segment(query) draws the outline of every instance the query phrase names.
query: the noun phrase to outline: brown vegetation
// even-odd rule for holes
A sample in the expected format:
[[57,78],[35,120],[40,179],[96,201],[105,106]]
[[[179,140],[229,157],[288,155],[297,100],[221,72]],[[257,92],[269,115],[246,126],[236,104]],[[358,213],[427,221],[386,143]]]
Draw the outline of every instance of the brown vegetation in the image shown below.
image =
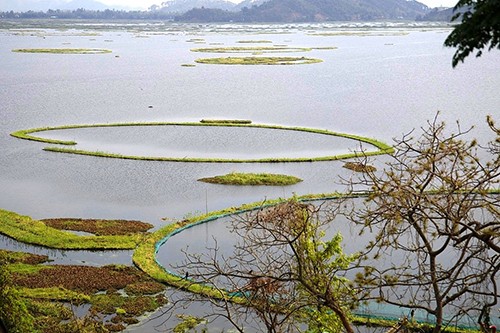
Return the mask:
[[81,231],[91,233],[98,236],[121,235],[127,235],[137,233],[145,233],[154,226],[151,224],[139,221],[127,220],[113,220],[91,219],[61,218],[57,218],[53,219],[48,219],[40,220],[46,225],[56,229],[63,230]]

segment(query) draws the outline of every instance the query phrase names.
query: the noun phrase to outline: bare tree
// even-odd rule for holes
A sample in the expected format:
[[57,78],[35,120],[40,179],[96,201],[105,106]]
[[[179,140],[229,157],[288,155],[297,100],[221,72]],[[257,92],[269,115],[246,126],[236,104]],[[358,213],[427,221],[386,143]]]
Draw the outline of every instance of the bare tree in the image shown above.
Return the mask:
[[500,181],[500,168],[498,152],[499,133],[490,120],[490,126],[497,136],[487,148],[480,147],[475,140],[467,141],[463,139],[470,131],[462,131],[459,125],[457,134],[447,134],[444,123],[438,121],[437,116],[432,122],[428,122],[428,128],[422,128],[422,135],[416,139],[408,135],[396,141],[395,153],[382,172],[368,171],[359,177],[359,181],[350,184],[369,188],[369,193],[363,209],[357,211],[352,217],[355,222],[363,226],[363,232],[373,232],[374,237],[367,250],[365,259],[376,260],[376,264],[367,265],[362,273],[357,274],[357,282],[367,291],[365,299],[372,299],[407,308],[423,310],[435,319],[434,332],[439,332],[447,322],[466,316],[476,316],[495,305],[499,296],[498,285],[498,272],[500,268],[500,223],[498,185]]
[[339,233],[325,242],[325,228],[331,221],[335,214],[326,219],[324,214],[320,214],[320,208],[292,199],[276,206],[262,208],[258,210],[238,216],[232,225],[232,230],[239,240],[235,245],[234,250],[228,257],[222,256],[216,242],[207,254],[186,254],[186,260],[178,268],[188,271],[190,280],[222,291],[228,296],[213,302],[219,305],[220,314],[230,320],[241,333],[244,329],[244,323],[249,317],[258,318],[262,326],[270,333],[299,331],[306,327],[313,331],[327,330],[331,332],[346,331],[352,333],[350,309],[356,301],[355,294],[351,287],[350,281],[342,276],[345,270],[356,257],[344,254],[341,246],[342,238]]

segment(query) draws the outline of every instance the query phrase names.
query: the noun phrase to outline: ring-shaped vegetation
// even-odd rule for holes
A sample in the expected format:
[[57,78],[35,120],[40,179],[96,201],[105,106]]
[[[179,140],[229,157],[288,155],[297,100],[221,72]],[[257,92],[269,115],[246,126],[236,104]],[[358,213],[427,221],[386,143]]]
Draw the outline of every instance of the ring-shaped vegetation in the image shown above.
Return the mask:
[[228,57],[206,58],[200,58],[195,60],[195,62],[205,64],[230,65],[289,65],[308,64],[319,63],[323,61],[321,59],[304,57],[272,57],[252,56],[247,57]]
[[378,140],[351,134],[341,133],[320,129],[259,124],[240,122],[165,122],[131,123],[91,124],[70,125],[51,127],[36,128],[21,130],[11,133],[11,136],[22,139],[60,145],[73,146],[77,144],[75,141],[65,141],[39,137],[32,134],[46,131],[85,128],[102,128],[132,126],[192,126],[235,127],[257,128],[305,132],[323,135],[341,137],[354,140],[374,146],[378,150],[353,152],[344,154],[314,157],[272,158],[238,159],[216,158],[179,157],[157,156],[141,156],[127,155],[98,151],[79,150],[74,148],[58,147],[52,146],[43,148],[45,151],[102,157],[138,160],[178,162],[229,163],[266,163],[289,162],[303,162],[330,161],[365,156],[370,156],[393,153],[394,149],[390,146]]
[[312,50],[311,48],[299,47],[277,46],[250,46],[246,47],[238,46],[236,47],[217,47],[199,48],[195,48],[191,49],[192,52],[215,53],[253,53],[257,52],[262,53],[277,53],[300,52],[307,52]]
[[107,49],[75,48],[31,48],[29,49],[13,49],[12,52],[23,53],[34,53],[55,54],[102,54],[111,53],[112,51]]
[[[222,218],[273,206],[287,201],[287,199],[275,199],[247,204],[237,207],[233,207],[196,216],[167,225],[152,233],[135,249],[132,258],[135,265],[154,279],[160,282],[195,293],[214,298],[225,299],[241,303],[245,302],[245,298],[221,289],[216,289],[204,284],[197,283],[183,276],[169,270],[159,263],[157,256],[159,249],[173,236],[180,233],[185,230],[199,225],[215,221]],[[352,198],[365,196],[369,193],[361,192],[347,195],[339,193],[319,194],[306,195],[295,198],[296,200],[306,202],[306,201],[331,200],[350,197]]]

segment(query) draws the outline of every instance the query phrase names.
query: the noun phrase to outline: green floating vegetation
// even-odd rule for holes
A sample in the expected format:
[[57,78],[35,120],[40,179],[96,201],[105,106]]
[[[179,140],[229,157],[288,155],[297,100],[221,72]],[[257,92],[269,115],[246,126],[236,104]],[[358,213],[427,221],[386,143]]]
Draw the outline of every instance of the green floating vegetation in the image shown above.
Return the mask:
[[49,261],[48,256],[28,253],[23,252],[19,252],[4,250],[0,250],[0,263],[4,262],[11,264],[17,263],[26,264],[38,264],[43,263]]
[[199,122],[201,123],[210,124],[208,123],[217,124],[250,124],[253,122],[250,120],[242,120],[234,119],[236,120],[228,119],[203,119]]
[[268,40],[239,40],[241,41],[237,41],[237,43],[245,43],[250,44],[267,43],[272,43],[272,41]]
[[194,48],[190,50],[193,52],[216,53],[253,53],[257,52],[266,53],[273,53],[296,52],[306,52],[311,51],[311,48],[299,47],[277,46],[265,46],[267,47],[260,46],[248,47],[220,47],[198,48]]
[[254,185],[281,186],[292,185],[298,183],[302,181],[302,179],[292,176],[285,175],[279,174],[257,173],[241,173],[233,172],[225,175],[199,179],[199,181],[208,183],[228,185]]
[[250,56],[248,57],[231,57],[209,58],[200,58],[195,60],[195,62],[205,64],[230,65],[287,65],[308,64],[319,63],[323,61],[317,58],[295,57],[262,57]]
[[205,39],[201,38],[191,38],[193,39],[189,39],[185,41],[188,42],[198,44],[205,43]]
[[134,249],[146,237],[146,233],[136,233],[121,235],[85,236],[79,236],[70,232],[53,228],[40,221],[8,211],[0,209],[0,233],[3,234],[23,243],[39,245],[51,248],[60,249],[76,249],[97,250],[120,249]]
[[104,54],[113,52],[107,49],[102,49],[80,48],[32,48],[28,49],[13,49],[12,52],[25,53],[38,53],[59,54]]
[[84,128],[99,128],[134,126],[209,126],[232,127],[240,127],[285,130],[304,132],[341,137],[369,144],[377,148],[375,151],[361,151],[337,155],[314,157],[276,158],[236,159],[212,158],[169,157],[163,156],[156,157],[125,155],[99,151],[90,151],[71,148],[55,147],[47,147],[43,149],[47,151],[99,157],[152,161],[185,162],[212,163],[268,163],[329,161],[394,153],[394,148],[378,140],[344,133],[332,132],[327,130],[297,127],[289,127],[273,125],[257,124],[249,123],[245,120],[241,122],[232,120],[228,121],[215,120],[215,121],[206,120],[203,122],[169,123],[161,122],[135,123],[88,124],[37,128],[22,130],[11,133],[11,136],[21,139],[43,142],[52,144],[69,145],[76,145],[76,142],[70,141],[47,139],[35,136],[34,133],[45,131]]
[[110,331],[122,331],[128,325],[140,322],[138,317],[150,312],[167,303],[167,299],[164,295],[165,285],[155,281],[145,273],[132,266],[118,265],[109,265],[100,267],[68,265],[43,265],[37,264],[29,265],[9,264],[5,266],[8,271],[12,286],[21,297],[31,315],[35,318],[34,325],[35,331],[46,332],[72,332],[81,331],[90,332],[95,330],[82,330],[81,324],[71,329],[63,330],[62,327],[69,324],[76,325],[76,319],[71,311],[65,311],[65,303],[80,304],[87,304],[94,316],[85,320],[86,324],[98,324],[103,325]]
[[323,47],[314,47],[311,49],[318,50],[334,50],[338,49],[338,47],[330,46],[327,46]]
[[196,65],[194,64],[181,64],[182,67],[196,67]]
[[377,170],[374,166],[359,162],[347,162],[342,166],[345,168],[352,170],[356,172],[362,172],[364,173],[369,172],[373,172]]

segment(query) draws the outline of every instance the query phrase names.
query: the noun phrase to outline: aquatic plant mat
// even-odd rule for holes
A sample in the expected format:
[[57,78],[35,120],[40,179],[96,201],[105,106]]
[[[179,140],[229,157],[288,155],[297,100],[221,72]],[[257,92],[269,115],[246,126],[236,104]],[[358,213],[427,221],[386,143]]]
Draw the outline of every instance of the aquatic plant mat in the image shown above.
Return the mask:
[[261,53],[273,53],[296,52],[307,52],[313,50],[310,48],[299,47],[277,46],[270,46],[266,47],[258,46],[250,47],[216,47],[198,48],[194,48],[190,50],[193,52],[216,53],[254,53],[256,52]]
[[310,64],[319,63],[323,61],[317,58],[297,57],[264,57],[250,56],[248,57],[231,57],[209,58],[200,58],[195,60],[195,62],[203,64],[230,65],[289,65]]
[[113,220],[89,219],[53,218],[55,219],[42,219],[41,222],[50,227],[60,230],[65,230],[80,231],[94,234],[95,235],[125,235],[139,233],[146,233],[149,229],[154,228],[152,224],[139,221],[123,220]]
[[11,136],[22,139],[66,146],[73,146],[77,144],[75,141],[69,141],[50,139],[37,136],[34,133],[57,130],[84,128],[102,128],[136,126],[203,126],[236,127],[255,128],[292,131],[303,132],[340,137],[357,141],[361,143],[365,143],[376,148],[376,150],[368,151],[356,151],[344,154],[314,157],[274,158],[237,159],[219,158],[174,157],[162,156],[137,156],[118,154],[100,151],[95,151],[81,150],[73,148],[57,147],[53,146],[44,148],[45,151],[102,157],[139,160],[179,162],[232,163],[266,163],[289,162],[304,162],[327,161],[369,156],[392,153],[394,148],[382,142],[375,139],[350,134],[334,132],[320,129],[259,124],[254,124],[247,120],[203,120],[200,122],[185,122],[181,123],[157,122],[133,123],[88,124],[36,128],[21,130],[11,133]]
[[40,48],[34,48],[32,49],[13,49],[12,52],[21,53],[33,53],[56,54],[103,54],[110,53],[113,51],[106,49],[100,49],[78,48],[46,48],[48,49]]
[[224,175],[212,177],[202,178],[198,181],[209,183],[227,185],[250,185],[254,186],[256,185],[279,186],[293,185],[302,181],[302,179],[292,176],[285,175],[279,174],[257,173],[240,173],[235,172]]
[[[105,329],[110,332],[122,331],[130,324],[138,323],[140,316],[153,311],[168,302],[163,293],[166,286],[154,280],[141,271],[134,267],[121,265],[111,265],[100,267],[64,265],[41,265],[47,258],[38,258],[30,254],[20,252],[0,251],[0,257],[7,263],[5,267],[10,273],[11,283],[21,297],[29,312],[34,318],[35,329],[39,332],[82,332],[81,327]],[[104,330],[88,330],[88,332],[104,332]]]
[[351,170],[357,172],[362,172],[364,173],[369,172],[373,172],[377,170],[374,166],[366,164],[359,162],[346,162],[343,166],[343,167]]
[[[17,214],[16,213],[0,209],[0,233],[24,243],[39,245],[51,248],[64,249],[106,250],[111,249],[133,249],[147,236],[147,232],[153,225],[137,221],[101,220],[56,219],[48,220],[47,224],[42,221],[34,220],[30,217]],[[83,231],[95,234],[91,235],[80,236],[65,230]]]

